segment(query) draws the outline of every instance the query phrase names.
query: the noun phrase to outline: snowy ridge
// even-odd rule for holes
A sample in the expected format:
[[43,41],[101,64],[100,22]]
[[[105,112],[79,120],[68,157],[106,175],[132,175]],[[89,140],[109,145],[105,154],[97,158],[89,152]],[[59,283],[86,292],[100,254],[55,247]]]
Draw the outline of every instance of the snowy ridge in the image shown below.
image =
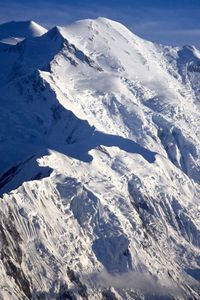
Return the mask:
[[0,41],[1,43],[10,44],[16,44],[26,38],[28,38],[40,36],[44,34],[47,30],[43,27],[36,23],[32,21],[11,21],[11,22],[0,24]]
[[0,181],[1,205],[0,238],[1,242],[0,273],[0,296],[5,299],[196,299],[200,297],[199,283],[200,279],[200,140],[200,108],[199,104],[200,52],[192,46],[176,47],[164,46],[145,41],[133,34],[121,24],[104,18],[93,20],[82,20],[66,27],[57,27],[22,41],[15,45],[0,44],[0,139],[1,143],[0,154],[1,169]]

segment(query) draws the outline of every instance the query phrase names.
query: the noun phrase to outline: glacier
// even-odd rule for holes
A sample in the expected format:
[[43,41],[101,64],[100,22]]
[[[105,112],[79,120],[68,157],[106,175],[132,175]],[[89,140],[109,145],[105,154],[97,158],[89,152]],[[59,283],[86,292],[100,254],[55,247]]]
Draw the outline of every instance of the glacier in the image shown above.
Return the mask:
[[200,108],[200,51],[190,44],[182,47],[160,45],[142,39],[117,22],[101,17],[96,19],[81,20],[65,27],[57,27],[47,30],[34,22],[17,22],[0,25],[0,204],[0,299],[42,299],[46,300],[81,299],[97,300],[148,299],[200,299]]

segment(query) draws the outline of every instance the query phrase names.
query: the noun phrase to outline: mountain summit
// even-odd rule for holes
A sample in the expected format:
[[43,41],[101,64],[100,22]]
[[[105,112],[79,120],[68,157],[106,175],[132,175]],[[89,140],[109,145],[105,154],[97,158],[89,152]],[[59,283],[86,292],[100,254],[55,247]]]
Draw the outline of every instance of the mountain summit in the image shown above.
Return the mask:
[[[200,205],[200,104],[200,51],[192,46],[176,47],[159,45],[142,39],[117,22],[102,18],[94,20],[82,20],[65,27],[54,27],[48,31],[42,30],[30,36],[12,31],[12,36],[24,36],[23,40],[14,45],[0,44],[0,174],[0,215],[0,238],[1,242],[0,273],[0,296],[4,299],[147,299],[198,299],[200,295],[199,283],[200,277]],[[6,38],[5,31],[0,25],[0,38]]]
[[16,44],[20,41],[26,38],[35,37],[39,36],[45,33],[47,30],[43,27],[33,21],[12,21],[2,24],[0,24],[0,42],[11,44]]

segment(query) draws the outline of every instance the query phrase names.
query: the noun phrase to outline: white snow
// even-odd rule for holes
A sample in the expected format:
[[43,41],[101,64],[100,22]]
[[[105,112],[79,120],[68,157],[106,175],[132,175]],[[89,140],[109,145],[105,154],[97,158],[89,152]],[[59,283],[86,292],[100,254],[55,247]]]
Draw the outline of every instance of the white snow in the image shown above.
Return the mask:
[[[39,30],[41,36],[29,38],[15,45],[0,44],[0,163],[2,175],[0,179],[1,203],[0,243],[2,256],[0,260],[0,294],[3,299],[9,299],[8,290],[14,299],[29,298],[60,299],[66,292],[70,299],[116,299],[156,299],[162,296],[172,296],[178,299],[198,298],[200,294],[199,286],[200,252],[200,214],[199,210],[200,182],[200,108],[199,104],[200,52],[192,46],[178,47],[164,46],[145,41],[133,34],[121,24],[104,18],[93,20],[82,20],[66,27],[55,27],[47,32]],[[138,283],[130,283],[134,278],[138,278]],[[103,280],[101,274],[107,274]]]
[[7,44],[16,44],[26,38],[35,37],[43,35],[43,34],[48,31],[43,27],[33,21],[11,21],[11,22],[0,24],[0,42]]

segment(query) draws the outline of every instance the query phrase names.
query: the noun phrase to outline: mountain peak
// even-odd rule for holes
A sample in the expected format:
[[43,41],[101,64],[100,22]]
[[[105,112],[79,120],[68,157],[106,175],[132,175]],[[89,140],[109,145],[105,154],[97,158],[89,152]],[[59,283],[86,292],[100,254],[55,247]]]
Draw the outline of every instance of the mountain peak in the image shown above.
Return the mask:
[[27,20],[29,21],[13,21],[1,24],[0,25],[0,40],[1,42],[15,44],[20,41],[26,38],[35,37],[43,35],[47,30],[43,27],[35,22],[31,20]]
[[58,26],[54,26],[56,27],[51,28],[47,33],[48,36],[52,38],[55,38],[59,36],[60,37],[62,37],[61,28]]
[[[81,37],[79,38],[81,39],[85,38],[83,43],[81,42],[80,46],[85,45],[88,38],[91,42],[92,41],[94,37],[102,36],[102,37],[107,39],[110,36],[116,35],[116,38],[123,39],[124,41],[130,39],[137,41],[142,40],[142,39],[130,31],[127,27],[120,23],[116,21],[103,17],[99,17],[95,19],[87,19],[79,20],[69,25],[63,27],[59,27],[59,31],[60,31],[64,38],[71,38],[72,40],[76,39],[76,43],[77,41],[77,37]],[[122,37],[124,36],[125,38]]]
[[199,221],[200,207],[200,140],[200,60],[196,49],[192,46],[176,47],[157,45],[139,38],[118,22],[101,17],[94,20],[89,19],[76,22],[66,27],[54,27],[40,37],[34,38],[32,31],[37,31],[38,25],[31,21],[3,24],[10,36],[11,32],[23,36],[22,31],[26,29],[31,36],[18,45],[11,46],[0,43],[0,191],[0,238],[1,242],[0,269],[0,299],[97,299],[200,299],[199,279],[200,273],[200,225]]

